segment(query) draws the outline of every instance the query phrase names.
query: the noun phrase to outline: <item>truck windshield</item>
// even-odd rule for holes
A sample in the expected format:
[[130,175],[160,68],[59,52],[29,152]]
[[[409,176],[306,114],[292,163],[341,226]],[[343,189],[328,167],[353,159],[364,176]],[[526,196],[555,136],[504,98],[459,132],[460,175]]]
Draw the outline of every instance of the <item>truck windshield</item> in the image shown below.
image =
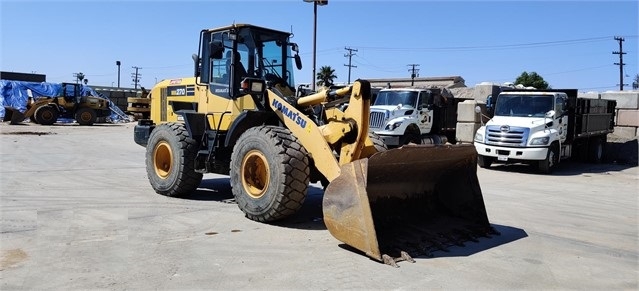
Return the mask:
[[401,104],[403,108],[404,107],[414,108],[416,104],[418,93],[413,91],[380,91],[377,96],[374,105],[397,105]]
[[544,117],[547,111],[553,110],[553,96],[543,95],[499,95],[495,105],[495,115],[498,116],[532,117]]

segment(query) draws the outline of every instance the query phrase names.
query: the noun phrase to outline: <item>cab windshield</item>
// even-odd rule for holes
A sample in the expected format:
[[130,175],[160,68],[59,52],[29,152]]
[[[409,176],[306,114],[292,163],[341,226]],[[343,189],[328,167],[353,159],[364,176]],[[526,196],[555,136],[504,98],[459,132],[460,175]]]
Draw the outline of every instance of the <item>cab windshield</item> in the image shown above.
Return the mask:
[[418,93],[413,91],[380,91],[377,96],[374,105],[399,105],[401,104],[403,108],[415,108],[416,104]]
[[553,110],[553,96],[539,95],[500,95],[497,99],[495,106],[495,116],[532,117],[544,117],[547,111]]

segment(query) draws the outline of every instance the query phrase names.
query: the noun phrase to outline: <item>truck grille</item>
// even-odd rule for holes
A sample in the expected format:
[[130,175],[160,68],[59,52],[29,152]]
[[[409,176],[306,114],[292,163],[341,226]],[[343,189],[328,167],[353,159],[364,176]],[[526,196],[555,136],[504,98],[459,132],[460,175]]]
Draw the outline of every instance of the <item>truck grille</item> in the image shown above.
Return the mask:
[[494,145],[517,147],[526,147],[527,141],[529,134],[529,128],[516,127],[502,126],[488,126],[486,134],[486,143]]
[[369,124],[369,128],[380,129],[384,126],[385,122],[385,113],[383,112],[370,112],[370,117]]

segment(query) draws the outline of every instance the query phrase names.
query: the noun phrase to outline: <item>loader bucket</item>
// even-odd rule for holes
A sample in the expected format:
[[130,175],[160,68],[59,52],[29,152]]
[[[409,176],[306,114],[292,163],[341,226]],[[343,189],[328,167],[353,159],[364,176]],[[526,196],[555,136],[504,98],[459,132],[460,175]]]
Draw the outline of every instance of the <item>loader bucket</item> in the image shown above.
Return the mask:
[[495,230],[490,226],[476,172],[476,152],[473,145],[407,145],[399,148],[377,153],[369,158],[360,159],[342,166],[340,175],[327,186],[323,200],[323,213],[326,226],[335,238],[379,261],[395,266],[397,261],[407,260],[413,261],[411,256],[431,256],[433,251],[448,251],[447,248],[454,245],[461,246],[467,241],[496,234]]

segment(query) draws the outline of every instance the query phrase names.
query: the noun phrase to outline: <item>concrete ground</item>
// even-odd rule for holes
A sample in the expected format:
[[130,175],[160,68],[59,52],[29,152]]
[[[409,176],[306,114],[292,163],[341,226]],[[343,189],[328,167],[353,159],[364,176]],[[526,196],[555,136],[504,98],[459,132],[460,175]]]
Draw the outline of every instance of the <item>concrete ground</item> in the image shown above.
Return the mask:
[[344,246],[327,232],[321,218],[322,189],[313,186],[302,210],[287,221],[272,225],[247,220],[233,201],[227,176],[207,174],[199,190],[187,199],[169,198],[156,194],[151,188],[145,174],[144,149],[133,142],[133,124],[103,124],[87,127],[70,124],[52,126],[0,124],[0,289],[72,290],[77,289],[139,290],[158,289],[261,289],[265,290],[300,289],[542,289],[637,290],[639,286],[639,224],[638,219],[639,167],[619,164],[594,165],[566,162],[552,175],[540,175],[523,165],[494,166],[490,169],[477,169],[490,222],[501,235],[453,248],[449,253],[437,252],[433,258],[417,258],[416,263],[402,262],[395,268],[377,262]]

